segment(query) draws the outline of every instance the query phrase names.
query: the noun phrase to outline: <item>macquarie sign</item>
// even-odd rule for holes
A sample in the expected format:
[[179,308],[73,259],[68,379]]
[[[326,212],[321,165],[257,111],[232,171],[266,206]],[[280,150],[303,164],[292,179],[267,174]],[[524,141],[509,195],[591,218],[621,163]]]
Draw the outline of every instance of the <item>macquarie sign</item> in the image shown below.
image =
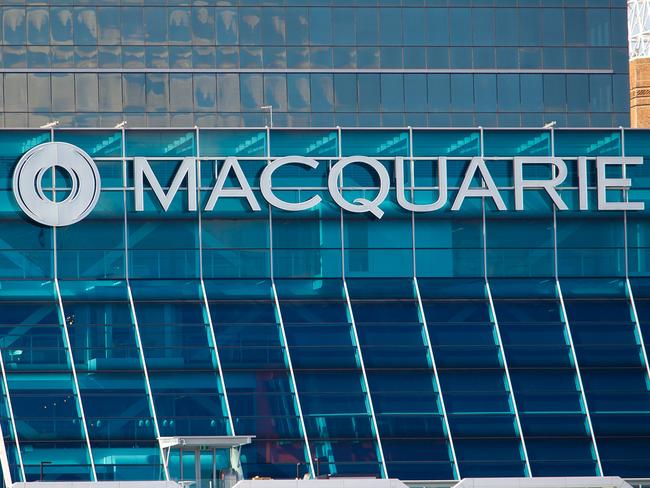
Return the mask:
[[[512,164],[514,187],[514,208],[508,209],[483,157],[472,157],[462,176],[460,186],[454,195],[450,195],[447,174],[448,160],[444,157],[437,158],[437,186],[430,203],[416,203],[409,199],[410,188],[405,183],[405,157],[395,157],[394,175],[377,159],[365,156],[352,156],[339,159],[331,167],[327,176],[328,196],[344,210],[355,213],[366,213],[380,219],[384,213],[380,206],[388,196],[393,180],[398,205],[410,212],[432,212],[445,208],[451,201],[451,211],[458,211],[468,198],[490,198],[499,211],[515,210],[524,212],[524,190],[543,191],[558,210],[569,210],[557,189],[566,179],[568,174],[567,165],[563,159],[555,157],[513,157]],[[85,218],[97,204],[101,190],[100,174],[94,160],[81,149],[68,143],[50,142],[36,146],[23,155],[15,168],[13,178],[13,192],[18,204],[28,217],[41,224],[54,227],[71,225]],[[150,188],[163,209],[167,211],[181,187],[187,188],[187,211],[198,211],[197,157],[187,157],[182,160],[166,190],[161,184],[146,157],[135,157],[132,164],[134,187],[135,212],[144,211],[144,187]],[[608,190],[629,190],[633,184],[626,176],[610,178],[608,168],[618,166],[618,173],[625,175],[625,166],[643,164],[642,157],[596,157],[597,207],[598,211],[644,210],[644,202],[608,201]],[[222,164],[203,210],[207,212],[213,211],[218,200],[228,198],[245,199],[252,212],[261,211],[261,206],[237,158],[228,156]],[[261,173],[259,189],[267,204],[282,210],[296,212],[312,209],[320,204],[323,198],[318,194],[297,203],[284,200],[274,193],[273,174],[285,165],[295,165],[314,170],[324,163],[312,158],[303,156],[286,156],[269,161]],[[373,199],[357,198],[351,201],[346,199],[341,184],[344,169],[350,165],[365,165],[377,180],[376,193]],[[45,194],[42,182],[47,171],[57,167],[66,172],[71,182],[69,194],[61,201],[54,201]],[[579,196],[579,210],[589,210],[588,193],[587,157],[577,157],[577,184]],[[552,169],[552,177],[545,179],[524,179],[524,168],[530,165],[544,165]],[[481,187],[471,183],[482,180]],[[227,182],[237,182],[233,187]]]

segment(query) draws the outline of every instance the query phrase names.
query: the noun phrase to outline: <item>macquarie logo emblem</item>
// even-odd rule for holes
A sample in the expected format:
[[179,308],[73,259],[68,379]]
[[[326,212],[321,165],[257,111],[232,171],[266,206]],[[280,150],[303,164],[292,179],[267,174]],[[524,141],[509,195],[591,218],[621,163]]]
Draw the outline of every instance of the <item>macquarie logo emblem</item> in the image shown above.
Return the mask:
[[[51,142],[39,145],[25,153],[19,161],[14,171],[13,180],[13,192],[19,206],[33,220],[44,225],[55,227],[68,226],[85,218],[93,209],[97,203],[102,188],[98,168],[89,155],[76,146],[61,142]],[[55,201],[46,195],[43,188],[44,175],[53,168],[60,168],[66,172],[71,182],[71,192],[61,201]]]
[[[583,155],[565,159],[556,157],[513,157],[507,174],[511,175],[512,183],[499,187],[490,173],[491,159],[477,156],[460,161],[444,157],[408,158],[399,156],[387,164],[375,158],[364,156],[348,156],[340,159],[327,168],[327,192],[307,189],[299,199],[283,200],[287,187],[273,185],[274,173],[286,166],[300,166],[315,170],[326,161],[298,155],[269,159],[259,175],[259,191],[268,205],[289,212],[305,211],[317,207],[327,197],[346,212],[369,214],[380,220],[385,213],[380,207],[386,200],[409,212],[459,211],[467,199],[486,199],[499,211],[525,211],[524,192],[531,190],[543,194],[560,211],[571,210],[564,199],[572,198],[573,211],[605,211],[644,210],[644,202],[628,200],[633,181],[626,174],[626,167],[643,164],[643,157],[619,157],[599,156],[590,160]],[[95,162],[81,149],[68,143],[50,142],[34,147],[21,158],[14,172],[13,191],[19,206],[32,219],[41,224],[54,227],[71,225],[85,218],[97,204],[101,189],[100,176]],[[159,205],[166,213],[182,187],[187,200],[186,211],[197,212],[201,201],[199,183],[201,162],[213,169],[213,187],[204,189],[209,195],[202,212],[212,212],[221,199],[244,199],[253,213],[263,210],[247,174],[237,157],[215,158],[222,163],[217,167],[214,158],[184,157],[175,170],[168,186],[163,187],[150,163],[158,158],[134,157],[132,167],[133,189],[126,188],[127,193],[133,195],[135,212],[145,212],[145,194],[149,194],[151,201],[147,205]],[[377,187],[365,188],[343,186],[343,169],[350,165],[364,165],[375,177]],[[44,189],[45,176],[54,174],[52,168],[63,170],[70,179],[70,193],[61,201],[46,196],[45,190],[54,193],[50,185]],[[407,185],[407,173],[415,174],[415,165],[429,164],[424,170],[431,171],[437,182],[437,187],[416,187],[413,180]],[[547,174],[543,179],[526,178],[525,167],[546,166],[533,174]],[[448,181],[448,166],[460,174],[453,178],[458,181],[452,189]],[[589,182],[589,168],[595,169],[596,189]],[[595,191],[597,197],[595,204],[590,202],[589,194]],[[575,180],[567,182],[570,168]],[[507,205],[502,192],[511,195]],[[394,198],[388,199],[390,191],[395,192]],[[394,174],[388,173],[392,165]]]

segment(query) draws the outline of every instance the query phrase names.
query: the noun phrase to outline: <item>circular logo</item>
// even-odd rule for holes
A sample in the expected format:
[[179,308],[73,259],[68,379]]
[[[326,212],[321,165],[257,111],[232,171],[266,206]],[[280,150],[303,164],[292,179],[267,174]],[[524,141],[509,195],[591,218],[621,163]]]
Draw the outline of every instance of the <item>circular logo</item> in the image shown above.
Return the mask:
[[[38,223],[55,227],[71,225],[83,219],[93,210],[99,198],[101,184],[98,169],[91,157],[78,147],[64,142],[50,142],[36,146],[23,155],[16,166],[13,176],[13,192],[18,204],[29,217]],[[55,201],[47,197],[43,190],[43,179],[49,169],[54,175],[54,168],[58,168],[66,172],[71,182],[68,186],[69,194],[61,201]]]

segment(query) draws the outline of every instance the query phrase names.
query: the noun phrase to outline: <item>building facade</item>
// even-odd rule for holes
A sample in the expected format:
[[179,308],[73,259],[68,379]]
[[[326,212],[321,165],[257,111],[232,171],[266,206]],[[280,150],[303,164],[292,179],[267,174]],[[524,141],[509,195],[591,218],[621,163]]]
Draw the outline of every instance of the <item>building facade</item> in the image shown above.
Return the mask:
[[[650,479],[650,280],[648,214],[650,131],[618,128],[630,123],[626,4],[624,0],[309,0],[301,1],[61,0],[29,1],[0,1],[0,330],[0,463],[4,481],[191,479],[190,471],[224,470],[241,462],[244,477],[371,476],[418,480],[452,480],[469,477],[614,476]],[[161,439],[177,436],[254,436],[234,461],[230,452],[174,452],[166,464]]]
[[517,127],[542,125],[555,120],[559,126],[629,126],[629,110],[626,0],[392,0],[218,1],[190,2],[186,0],[56,0],[37,2],[5,0],[1,8],[0,105],[4,127],[36,127],[55,120],[68,127],[112,127],[126,119],[130,127],[181,127],[263,126],[269,124],[269,115],[259,108],[272,105],[275,126],[447,127],[452,126]]
[[[158,437],[202,435],[256,436],[240,453],[245,475],[290,478],[307,473],[443,480],[463,477],[616,475],[631,478],[649,477],[650,458],[650,345],[650,264],[648,257],[648,203],[650,135],[646,130],[578,129],[264,129],[102,130],[5,130],[0,133],[2,216],[0,278],[1,414],[7,472],[14,480],[63,479],[164,479]],[[97,206],[80,222],[62,226],[40,225],[25,215],[15,165],[31,149],[52,141],[72,144],[93,159],[102,180]],[[63,202],[83,184],[55,165],[36,182],[43,201]],[[522,189],[521,180],[554,180],[558,201],[544,188]],[[287,155],[290,163],[277,169],[269,185],[264,169]],[[332,179],[338,161],[348,157],[355,161]],[[180,459],[172,458],[168,476],[178,477]],[[286,205],[310,202],[299,211]],[[309,167],[294,154],[318,163]],[[333,197],[339,193],[352,208]]]

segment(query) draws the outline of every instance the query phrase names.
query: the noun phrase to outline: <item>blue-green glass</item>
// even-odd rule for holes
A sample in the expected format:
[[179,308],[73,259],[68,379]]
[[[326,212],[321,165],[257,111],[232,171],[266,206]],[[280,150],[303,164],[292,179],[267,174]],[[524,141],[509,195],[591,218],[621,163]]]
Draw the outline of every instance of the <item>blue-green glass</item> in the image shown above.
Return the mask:
[[[568,323],[571,328],[576,355],[580,368],[604,475],[615,473],[630,477],[637,476],[646,469],[649,450],[648,437],[644,434],[646,421],[650,413],[650,389],[648,385],[647,366],[643,354],[636,314],[630,300],[630,290],[624,279],[567,278],[560,281],[564,298]],[[636,286],[632,292],[638,291],[641,298],[646,294],[641,286]],[[622,455],[630,447],[628,454]]]
[[334,157],[338,155],[338,137],[336,131],[320,131],[322,130],[308,131],[272,130],[270,133],[270,145],[271,155],[274,157],[297,155],[311,157],[320,157],[329,156]]
[[187,280],[130,280],[136,315],[141,336],[144,358],[148,369],[152,395],[157,414],[160,436],[181,435],[227,435],[231,433],[213,337],[210,327],[208,312],[205,308],[202,289],[199,282]]
[[18,439],[20,445],[26,479],[30,481],[39,480],[41,462],[48,461],[52,464],[45,480],[92,480],[93,476],[79,396],[75,386],[64,320],[69,324],[71,318],[63,316],[58,307],[54,282],[23,281],[2,283],[2,284],[3,293],[0,302],[2,314],[2,343],[0,347],[3,357]]
[[142,360],[129,302],[127,287],[125,281],[59,281],[64,311],[67,318],[72,354],[76,367],[81,395],[98,478],[104,480],[139,480],[162,479],[163,474],[151,401],[147,393]]
[[257,157],[266,155],[266,132],[262,130],[210,130],[204,129],[199,131],[199,137],[200,155],[204,157],[213,156],[226,156]]
[[254,445],[244,447],[242,453],[243,469],[247,477],[258,475],[285,478],[296,474],[296,464],[302,465],[302,474],[307,473],[309,454],[304,441],[304,433],[300,421],[295,386],[289,371],[289,363],[285,340],[279,321],[279,315],[275,307],[274,294],[269,280],[259,281],[205,280],[207,300],[224,374],[224,379],[236,433],[256,436]]
[[549,131],[531,130],[521,131],[509,130],[505,131],[489,130],[485,130],[483,135],[484,139],[484,155],[489,156],[551,156],[551,139]]
[[487,294],[486,284],[483,279],[423,279],[418,280],[424,315],[438,372],[461,477],[502,475],[507,472],[511,476],[525,476],[527,472],[522,444],[516,421],[512,393],[509,388],[494,317],[491,312]]
[[465,156],[470,157],[480,155],[480,132],[476,130],[413,130],[413,156],[431,157],[446,156]]
[[[571,343],[553,278],[540,279],[490,279],[490,285],[504,350],[508,365],[533,476],[553,476],[560,473],[576,476],[592,476],[600,474],[579,381],[571,349]],[[566,456],[567,452],[571,453],[570,462]]]
[[93,131],[63,130],[55,130],[54,135],[54,140],[60,142],[66,142],[74,145],[82,149],[89,155],[94,158],[109,157],[121,157],[122,153],[122,132],[114,130]]
[[405,479],[417,478],[426,470],[436,479],[453,479],[457,477],[447,431],[442,415],[442,407],[434,375],[432,359],[420,310],[417,303],[412,279],[347,279],[347,283],[361,352],[365,366],[387,470],[390,476]]
[[[276,281],[280,308],[287,337],[288,351],[291,356],[307,434],[310,440],[311,456],[319,466],[321,474],[362,474],[380,476],[384,474],[373,424],[368,396],[363,378],[358,348],[353,334],[351,319],[345,302],[342,282],[338,279],[298,280],[285,279]],[[311,337],[315,330],[323,328],[327,331],[323,342],[314,344]]]
[[342,156],[349,156],[361,155],[366,156],[407,156],[409,152],[408,144],[409,138],[407,131],[387,130],[343,130],[341,136]]
[[136,156],[151,157],[183,157],[194,156],[197,154],[196,143],[196,135],[194,130],[172,130],[160,131],[128,130],[125,135],[126,151],[126,155],[130,157]]
[[621,155],[621,132],[616,130],[592,130],[588,131],[584,130],[560,129],[555,132],[555,155],[560,157],[565,156],[617,156]]

